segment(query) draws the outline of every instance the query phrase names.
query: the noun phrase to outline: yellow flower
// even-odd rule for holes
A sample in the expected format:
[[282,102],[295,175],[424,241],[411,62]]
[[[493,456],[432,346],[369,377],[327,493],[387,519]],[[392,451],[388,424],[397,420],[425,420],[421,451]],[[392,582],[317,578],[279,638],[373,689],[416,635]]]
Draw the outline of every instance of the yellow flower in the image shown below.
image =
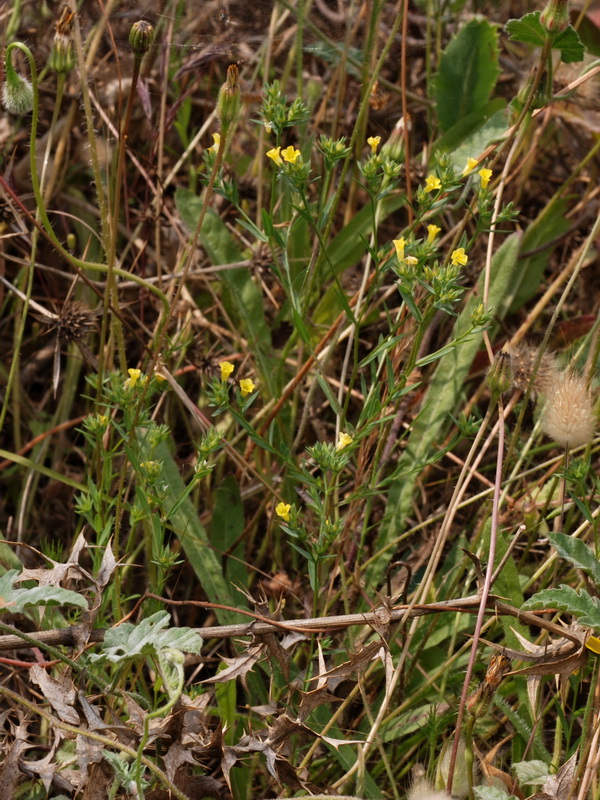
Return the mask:
[[586,638],[585,643],[586,648],[597,654],[600,654],[600,639],[597,637],[591,635]]
[[224,383],[233,372],[235,367],[232,363],[227,361],[219,362],[219,366],[221,371],[221,378]]
[[464,266],[468,263],[468,258],[463,247],[453,250],[451,257],[451,261],[453,266],[459,265]]
[[217,153],[219,148],[221,138],[219,133],[213,132],[215,133],[212,133],[213,140],[214,142],[212,146],[208,148],[208,150]]
[[255,388],[254,382],[250,379],[243,379],[239,381],[240,389],[243,397],[247,396],[253,392]]
[[481,188],[486,189],[492,176],[492,170],[485,168],[483,168],[477,172],[479,173],[481,180]]
[[467,164],[463,170],[462,173],[463,176],[467,175],[472,172],[472,171],[477,165],[478,164],[478,160],[473,158],[468,158]]
[[284,521],[289,522],[290,520],[290,515],[291,505],[283,502],[280,502],[276,507],[275,511],[278,516],[281,517]]
[[268,151],[266,154],[270,159],[272,159],[277,166],[282,166],[283,162],[280,153],[282,147],[277,147]]
[[406,243],[405,238],[399,238],[401,239],[393,240],[393,243],[396,251],[396,255],[399,262],[404,260],[404,250]]
[[378,147],[381,141],[381,136],[374,136],[368,137],[367,142],[371,148],[372,155],[376,154]]
[[341,450],[353,443],[353,437],[346,433],[340,431],[338,442],[336,446],[337,451]]
[[427,226],[428,235],[427,239],[428,243],[432,243],[436,237],[441,231],[441,228],[434,224],[431,224]]
[[433,175],[429,175],[425,180],[426,185],[424,191],[427,193],[441,189],[441,182],[439,178]]
[[404,260],[404,263],[409,266],[413,266],[417,264],[419,259],[413,256],[406,256]]
[[283,150],[281,154],[284,160],[290,163],[295,164],[297,160],[301,155],[300,151],[296,149],[291,145],[284,150]]
[[140,378],[142,373],[140,369],[131,368],[127,370],[130,377],[126,380],[124,384],[125,388],[134,388],[135,385]]

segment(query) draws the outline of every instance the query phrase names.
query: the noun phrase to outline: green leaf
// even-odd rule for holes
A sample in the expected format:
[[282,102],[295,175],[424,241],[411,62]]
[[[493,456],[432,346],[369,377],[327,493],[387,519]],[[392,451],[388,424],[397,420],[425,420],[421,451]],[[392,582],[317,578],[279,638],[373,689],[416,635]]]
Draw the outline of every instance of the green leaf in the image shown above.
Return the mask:
[[[226,577],[232,586],[248,587],[248,576],[244,561],[245,551],[243,536],[245,522],[242,499],[236,477],[232,474],[226,476],[216,490],[214,497],[214,505],[210,527],[212,543],[228,554],[226,561]],[[238,596],[237,605],[247,608],[242,596]]]
[[567,29],[559,34],[553,42],[552,47],[559,50],[561,54],[561,60],[565,63],[573,63],[582,61],[585,54],[585,48],[576,30],[570,24]]
[[540,12],[536,11],[525,15],[518,19],[511,19],[506,23],[505,28],[511,41],[518,41],[542,47],[546,39],[547,33],[539,20]]
[[[549,34],[540,22],[540,10],[525,15],[519,19],[509,20],[505,27],[510,40],[524,42],[541,48]],[[560,51],[563,63],[570,63],[582,61],[585,53],[585,48],[576,30],[570,24],[565,30],[555,36],[552,41],[552,48]]]
[[32,588],[15,588],[14,584],[19,580],[21,573],[17,570],[9,570],[0,577],[0,611],[7,611],[11,613],[22,612],[26,607],[56,605],[74,606],[87,610],[88,604],[85,598],[79,593],[56,586],[39,586]]
[[529,761],[523,761],[515,763],[512,766],[518,779],[520,784],[531,784],[540,785],[546,782],[549,776],[548,766],[543,760],[533,760]]
[[528,227],[523,236],[520,249],[520,253],[526,254],[532,251],[532,255],[519,259],[519,268],[511,288],[510,303],[511,312],[517,311],[539,292],[543,276],[548,266],[550,258],[555,248],[559,243],[559,237],[569,229],[570,223],[565,217],[568,207],[566,199],[555,197],[547,204],[534,221]]
[[498,54],[498,34],[496,28],[485,20],[472,20],[454,36],[440,59],[439,71],[435,78],[434,84],[438,118],[441,128],[446,131],[466,116],[486,105],[499,75]]
[[164,630],[171,622],[170,614],[165,611],[158,611],[138,624],[124,623],[115,628],[110,628],[106,631],[104,640],[102,644],[102,653],[90,655],[92,662],[105,659],[114,663],[121,662],[151,655],[158,655],[163,651],[170,649],[176,649],[184,652],[199,653],[202,645],[202,640],[200,636],[189,628],[170,627]]
[[530,610],[544,608],[554,608],[575,615],[581,624],[596,630],[600,630],[600,598],[592,597],[583,587],[579,592],[562,583],[559,588],[548,589],[540,591],[526,601],[522,607],[525,610]]
[[596,584],[600,586],[600,564],[596,558],[591,548],[579,539],[558,532],[548,534],[548,538],[560,557],[568,561],[578,568],[590,575]]
[[514,795],[509,795],[505,789],[497,786],[478,786],[474,788],[475,797],[479,800],[517,800]]
[[434,144],[434,152],[450,153],[451,161],[459,173],[466,165],[468,158],[479,155],[493,142],[501,141],[504,137],[509,126],[506,102],[503,98],[497,98],[458,121]]

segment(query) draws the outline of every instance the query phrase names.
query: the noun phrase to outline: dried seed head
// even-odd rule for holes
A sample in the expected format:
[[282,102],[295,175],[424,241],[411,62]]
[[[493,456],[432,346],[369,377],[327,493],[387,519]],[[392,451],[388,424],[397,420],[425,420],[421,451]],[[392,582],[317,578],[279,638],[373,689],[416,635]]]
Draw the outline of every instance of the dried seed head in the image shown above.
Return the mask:
[[65,303],[58,318],[52,327],[57,331],[58,336],[61,341],[69,342],[83,340],[94,327],[95,313],[82,303],[76,301]]
[[542,414],[542,427],[545,433],[560,445],[566,448],[574,448],[590,442],[593,438],[596,426],[596,419],[592,397],[588,390],[585,378],[568,370],[558,374],[552,386],[546,393],[546,402]]
[[426,779],[422,779],[414,782],[408,793],[407,800],[450,800],[450,797],[447,792],[435,790],[431,784]]
[[526,392],[531,382],[532,388],[531,392],[533,396],[546,393],[551,385],[555,382],[558,370],[554,356],[546,352],[542,356],[534,375],[535,365],[539,354],[537,349],[525,343],[521,343],[509,349],[514,388]]

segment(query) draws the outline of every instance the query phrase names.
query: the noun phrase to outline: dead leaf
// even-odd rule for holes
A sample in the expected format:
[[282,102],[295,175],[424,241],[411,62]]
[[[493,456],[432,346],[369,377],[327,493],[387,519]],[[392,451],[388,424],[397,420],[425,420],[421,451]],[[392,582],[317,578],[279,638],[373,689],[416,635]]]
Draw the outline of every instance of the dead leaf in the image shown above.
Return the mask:
[[542,787],[541,791],[546,793],[556,800],[567,800],[571,794],[576,772],[578,752],[575,752],[571,758],[559,769],[556,775],[551,775]]
[[39,686],[44,696],[49,702],[61,720],[73,725],[79,725],[80,719],[78,714],[73,707],[76,697],[76,693],[70,675],[70,669],[62,673],[58,679],[52,678],[45,669],[34,663],[29,670],[30,680]]
[[4,759],[0,769],[0,797],[5,798],[11,798],[16,796],[16,790],[17,784],[21,775],[19,768],[19,759],[22,752],[27,746],[27,726],[21,722],[16,730],[15,737],[9,747],[4,749]]
[[211,678],[206,679],[200,683],[212,683],[217,684],[224,683],[235,678],[239,678],[246,689],[246,675],[254,666],[263,654],[264,646],[261,642],[260,644],[249,647],[245,653],[234,658],[229,658],[223,657],[222,660],[229,665],[228,667]]

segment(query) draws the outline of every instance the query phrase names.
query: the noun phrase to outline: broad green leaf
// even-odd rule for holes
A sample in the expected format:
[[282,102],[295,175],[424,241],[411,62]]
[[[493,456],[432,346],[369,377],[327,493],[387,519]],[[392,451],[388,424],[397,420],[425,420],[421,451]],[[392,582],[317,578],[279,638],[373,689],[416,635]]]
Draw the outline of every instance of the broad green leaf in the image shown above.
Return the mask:
[[[519,268],[511,287],[510,300],[510,306],[511,312],[517,311],[539,292],[543,277],[553,251],[557,245],[557,239],[569,229],[570,224],[565,215],[568,207],[566,199],[562,198],[553,198],[544,208],[533,222],[529,225],[522,238],[520,250],[526,256],[519,259]],[[533,252],[529,257],[525,254]],[[544,247],[553,243],[553,246]]]
[[503,139],[509,126],[509,118],[505,100],[498,98],[491,101],[481,108],[473,112],[453,125],[434,145],[434,153],[449,153],[452,162],[456,170],[460,173],[465,166],[469,157],[477,157],[484,151],[489,144]]
[[[391,484],[385,517],[382,526],[379,547],[383,547],[392,542],[403,529],[405,519],[411,508],[413,490],[417,476],[423,467],[439,450],[438,445],[451,421],[450,414],[455,413],[464,393],[466,379],[474,357],[482,345],[482,331],[461,344],[442,358],[433,376],[419,416],[414,423],[406,449],[401,456],[398,465],[398,478]],[[520,234],[513,234],[502,245],[493,258],[489,301],[501,319],[505,313],[503,299],[511,286],[517,269],[516,257],[520,242]],[[479,290],[471,295],[454,326],[453,340],[464,335],[471,325],[471,312],[481,302],[483,274],[479,278]],[[372,575],[373,582],[377,582],[377,575]]]
[[496,28],[485,20],[472,20],[453,37],[440,60],[439,71],[434,80],[436,106],[438,118],[441,128],[446,131],[466,116],[486,105],[499,75],[498,54],[498,34]]
[[[167,511],[179,504],[175,513],[169,516],[169,520],[198,579],[199,584],[204,590],[209,601],[220,604],[237,607],[240,598],[233,596],[231,584],[224,578],[219,551],[215,552],[205,529],[200,522],[197,511],[189,497],[178,503],[186,488],[178,468],[171,455],[165,441],[152,449],[144,437],[140,434],[139,441],[144,460],[156,459],[163,462],[164,482],[167,488],[165,503]],[[240,621],[239,615],[224,609],[215,609],[215,613],[222,624],[232,624]]]
[[540,12],[536,11],[525,15],[518,19],[511,19],[506,23],[505,28],[511,41],[518,41],[542,47],[546,39],[547,33],[539,20]]
[[548,764],[541,760],[533,760],[529,761],[523,761],[515,763],[512,766],[518,779],[521,784],[531,784],[540,785],[545,783],[549,776]]
[[476,786],[474,789],[475,797],[479,800],[516,800],[515,795],[509,795],[505,789],[497,786]]
[[88,604],[85,598],[79,593],[56,586],[39,586],[31,588],[17,588],[13,585],[19,580],[21,573],[17,570],[9,570],[0,577],[0,612],[5,611],[12,613],[22,612],[26,607],[57,605],[73,606],[87,610]]
[[110,628],[106,631],[102,647],[102,653],[90,655],[91,661],[106,660],[116,663],[151,655],[158,655],[163,651],[170,649],[176,649],[184,652],[199,653],[202,645],[202,638],[188,627],[170,627],[164,630],[171,622],[170,614],[165,611],[159,611],[137,624],[124,623],[114,628]]
[[[541,48],[546,40],[548,33],[540,21],[540,10],[525,15],[519,19],[513,19],[508,21],[505,27],[510,40],[524,42]],[[570,63],[582,61],[585,53],[585,49],[576,30],[570,24],[567,29],[555,35],[552,42],[552,48],[560,51],[561,59],[564,63]]]
[[597,586],[600,586],[600,564],[596,558],[591,548],[579,539],[558,532],[556,533],[548,533],[548,539],[557,551],[558,555],[586,573],[591,576]]
[[553,42],[553,48],[559,50],[561,54],[561,60],[565,63],[575,63],[583,60],[585,53],[585,48],[573,26],[569,25],[567,29],[558,35]]
[[[238,484],[234,475],[226,475],[214,494],[214,504],[210,529],[212,542],[221,550],[227,552],[226,565],[226,576],[232,586],[248,587],[248,576],[244,561],[245,553],[244,543],[242,539],[245,523],[242,500]],[[238,605],[247,607],[242,595],[236,592]]]
[[568,585],[562,584],[557,588],[542,590],[527,600],[522,607],[525,611],[543,608],[553,608],[569,613],[578,618],[579,623],[596,630],[600,630],[600,599],[592,596],[583,588],[578,592]]

